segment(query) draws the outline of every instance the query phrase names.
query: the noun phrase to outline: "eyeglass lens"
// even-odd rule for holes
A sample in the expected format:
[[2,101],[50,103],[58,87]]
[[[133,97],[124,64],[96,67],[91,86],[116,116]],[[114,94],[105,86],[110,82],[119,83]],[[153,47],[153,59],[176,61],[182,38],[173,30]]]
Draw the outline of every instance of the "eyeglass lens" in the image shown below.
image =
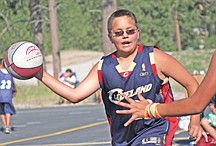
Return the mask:
[[129,29],[125,31],[122,30],[114,32],[113,35],[115,37],[119,37],[124,35],[124,31],[125,32],[129,35],[131,35],[135,34],[136,30],[137,29]]

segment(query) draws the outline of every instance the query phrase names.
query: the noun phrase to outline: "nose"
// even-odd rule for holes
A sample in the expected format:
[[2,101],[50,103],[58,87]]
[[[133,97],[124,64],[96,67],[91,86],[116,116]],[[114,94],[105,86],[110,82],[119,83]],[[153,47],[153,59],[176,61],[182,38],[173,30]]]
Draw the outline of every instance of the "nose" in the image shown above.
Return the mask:
[[126,31],[123,31],[123,33],[122,37],[124,38],[128,38],[128,35]]

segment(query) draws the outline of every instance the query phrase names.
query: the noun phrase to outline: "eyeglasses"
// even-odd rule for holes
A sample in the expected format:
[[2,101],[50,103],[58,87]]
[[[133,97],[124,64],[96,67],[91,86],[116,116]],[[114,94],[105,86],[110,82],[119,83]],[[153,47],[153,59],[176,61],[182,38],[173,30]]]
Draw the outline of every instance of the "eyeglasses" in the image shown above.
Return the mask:
[[126,29],[128,30],[123,31],[125,30],[120,30],[112,33],[113,37],[120,37],[124,35],[124,31],[125,33],[126,31],[127,35],[132,35],[136,33],[137,29]]

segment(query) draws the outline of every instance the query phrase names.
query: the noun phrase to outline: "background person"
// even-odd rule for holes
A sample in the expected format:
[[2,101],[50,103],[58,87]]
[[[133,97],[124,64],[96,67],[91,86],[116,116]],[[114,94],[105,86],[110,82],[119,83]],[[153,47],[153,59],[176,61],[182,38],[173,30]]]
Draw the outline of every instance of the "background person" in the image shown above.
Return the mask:
[[15,85],[13,78],[7,71],[3,63],[2,59],[1,58],[0,71],[0,113],[2,124],[2,129],[4,133],[9,134],[11,133],[11,115],[17,114],[16,113],[16,111],[12,101],[13,97],[14,96],[15,96],[17,91]]
[[[72,88],[75,88],[75,85],[77,80],[75,75],[73,75],[73,71],[69,68],[65,70],[65,73],[61,73],[58,78],[60,82],[61,82]],[[63,98],[63,102],[60,103],[66,104],[70,103],[69,102],[67,99]]]
[[102,89],[100,88],[95,92],[96,102],[99,104],[103,104],[102,93]]
[[216,142],[216,97],[214,96],[211,100],[209,106],[209,107],[211,111],[210,113],[205,116],[204,117],[201,121],[201,124],[204,128],[215,140]]

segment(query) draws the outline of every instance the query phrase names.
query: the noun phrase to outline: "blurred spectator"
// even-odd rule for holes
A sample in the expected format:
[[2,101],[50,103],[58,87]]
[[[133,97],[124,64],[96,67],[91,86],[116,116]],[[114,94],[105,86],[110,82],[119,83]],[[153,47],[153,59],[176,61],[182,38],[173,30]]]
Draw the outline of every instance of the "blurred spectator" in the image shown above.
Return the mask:
[[209,106],[209,107],[211,111],[209,114],[205,115],[203,119],[201,120],[201,124],[206,131],[216,140],[216,96],[214,96],[211,100]]
[[[69,68],[67,69],[66,69],[65,73],[60,73],[58,78],[59,80],[60,81],[68,86],[72,88],[76,88],[75,87],[77,83],[76,73],[72,73],[74,72]],[[60,103],[67,104],[69,103],[67,99],[61,98],[61,99]]]
[[103,89],[99,88],[95,93],[96,101],[98,104],[103,104],[102,96],[101,91]]
[[2,131],[7,134],[10,134],[11,132],[11,115],[17,114],[15,109],[12,100],[14,95],[15,97],[16,93],[16,89],[13,78],[6,70],[2,60],[1,59],[0,68],[0,114],[2,122]]

